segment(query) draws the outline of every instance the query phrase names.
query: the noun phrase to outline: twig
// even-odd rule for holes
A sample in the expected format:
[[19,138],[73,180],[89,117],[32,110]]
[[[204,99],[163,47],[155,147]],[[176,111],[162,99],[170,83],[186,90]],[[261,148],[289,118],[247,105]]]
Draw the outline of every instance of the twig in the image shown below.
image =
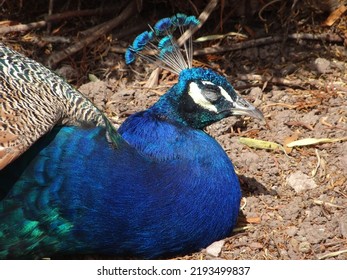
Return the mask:
[[225,52],[242,49],[254,47],[267,44],[270,44],[282,41],[282,37],[278,36],[273,36],[275,37],[266,37],[247,41],[236,43],[230,46],[224,46],[208,47],[203,49],[197,50],[194,51],[194,55],[201,55],[217,53]]
[[267,77],[259,75],[251,74],[244,74],[242,75],[237,75],[237,79],[239,80],[246,81],[254,81],[264,83],[280,85],[286,86],[288,87],[305,88],[305,85],[308,85],[312,87],[319,88],[317,89],[322,88],[331,87],[338,91],[347,92],[347,87],[342,86],[341,83],[336,83],[338,82],[333,83],[325,84],[318,82],[320,81],[312,80],[307,80],[303,81],[299,79],[291,80],[283,78],[277,77]]
[[298,79],[294,80],[290,80],[283,78],[275,77],[271,77],[254,74],[238,74],[236,78],[242,81],[255,81],[271,83],[284,85],[289,86],[303,87],[302,86],[302,81]]
[[97,25],[85,30],[81,31],[78,32],[79,35],[84,36],[84,37],[89,36],[93,34],[99,30],[101,28],[107,24],[107,22],[103,22],[102,24]]
[[336,34],[330,33],[315,34],[307,33],[292,33],[294,34],[289,34],[288,37],[289,39],[304,40],[318,40],[330,42],[335,43],[340,43],[344,42],[344,38],[343,38]]
[[240,206],[240,210],[242,210],[246,207],[247,203],[247,199],[248,198],[244,197],[240,200],[245,202],[244,203],[244,204]]
[[258,17],[263,21],[266,22],[267,20],[262,17],[262,14],[265,9],[269,6],[270,6],[275,3],[278,2],[280,2],[280,0],[274,0],[266,4],[260,9],[258,13]]
[[37,21],[39,22],[34,22],[26,24],[20,24],[12,26],[8,26],[0,27],[0,34],[5,34],[13,32],[20,32],[27,31],[38,28],[44,27],[48,24],[47,23],[46,21]]
[[[310,83],[307,81],[304,82],[299,79],[293,80],[289,80],[284,78],[276,77],[267,77],[259,75],[253,74],[245,74],[241,75],[237,75],[237,79],[243,81],[254,81],[262,83],[267,83],[267,85],[269,85],[273,84],[286,86],[296,88],[304,88],[304,84]],[[315,82],[315,87],[317,87],[317,85]]]
[[206,21],[212,12],[216,7],[218,3],[218,0],[210,0],[209,4],[208,4],[198,18],[200,22],[200,24],[191,29],[186,30],[182,36],[177,40],[177,44],[180,46],[182,46],[197,30],[201,28],[201,27]]
[[71,41],[71,39],[66,37],[60,36],[42,36],[40,39],[45,42],[54,43],[70,43]]
[[344,209],[347,208],[347,206],[343,206],[334,204],[327,202],[326,202],[319,200],[314,200],[313,203],[317,205],[321,205],[328,206],[340,209]]
[[319,154],[318,149],[315,149],[315,151],[317,158],[317,164],[315,168],[312,172],[312,177],[316,177],[314,176],[316,175],[319,168],[321,164],[321,159]]
[[49,26],[51,22],[54,22],[63,20],[74,17],[78,17],[96,15],[102,15],[110,13],[113,13],[115,9],[119,7],[119,5],[106,8],[92,9],[83,10],[75,11],[70,11],[62,13],[52,14],[50,15],[53,3],[53,0],[50,0],[49,5],[49,10],[48,14],[43,21],[34,22],[26,24],[19,24],[17,25],[0,27],[0,34],[5,34],[13,32],[22,32],[47,26]]
[[[280,36],[272,36],[268,37],[260,38],[237,43],[230,46],[223,46],[209,47],[202,49],[194,51],[194,55],[202,55],[209,54],[226,52],[236,50],[250,48],[259,46],[264,45],[271,44],[283,41],[284,37]],[[337,43],[341,43],[345,40],[343,38],[336,34],[325,33],[321,34],[298,33],[290,34],[286,38],[298,40],[302,39],[311,40],[319,40]]]
[[54,22],[64,20],[69,18],[78,17],[101,15],[112,13],[116,10],[115,9],[119,7],[119,5],[115,6],[109,6],[106,8],[104,7],[96,9],[91,9],[72,11],[67,11],[62,13],[52,14],[45,17],[46,22]]
[[[52,15],[53,12],[54,0],[49,0],[49,2],[48,15]],[[49,21],[47,24],[47,34],[50,34],[51,33],[51,29],[52,25]]]
[[256,228],[252,225],[246,225],[248,226],[238,227],[233,229],[233,233],[241,232],[244,231]]
[[194,11],[197,16],[199,13],[199,12],[196,6],[193,2],[192,0],[188,0],[188,1],[192,7],[192,8]]
[[330,253],[328,253],[317,258],[320,260],[325,259],[330,257],[334,257],[344,253],[347,253],[347,248],[346,250],[342,250]]
[[334,191],[340,194],[346,198],[347,198],[347,195],[344,193],[338,190],[333,189],[335,190]]
[[133,15],[136,10],[137,6],[135,0],[132,0],[128,5],[122,12],[119,16],[105,23],[101,24],[99,29],[98,29],[91,35],[81,40],[75,44],[62,51],[52,54],[49,58],[47,62],[48,66],[51,67],[55,66],[58,63],[68,57],[95,41],[102,36],[118,26],[132,15]]
[[[118,39],[120,39],[126,36],[130,35],[134,33],[139,33],[137,32],[142,31],[148,26],[147,23],[142,22],[142,23],[136,25],[136,26],[121,30],[115,33],[114,32],[114,37]],[[116,46],[112,46],[110,49],[111,51],[116,53],[123,54],[125,53],[127,48],[125,47]],[[90,34],[89,32],[92,28],[83,32],[84,35]]]
[[299,121],[289,121],[284,123],[289,126],[300,126],[310,130],[312,131],[315,129],[310,124]]
[[[140,32],[144,30],[148,27],[148,24],[144,22],[139,22],[141,23],[137,23],[135,26],[120,30],[113,33],[113,37],[119,39],[120,39],[124,37],[128,36],[132,34]],[[123,48],[125,50],[122,52],[124,55],[126,48]]]

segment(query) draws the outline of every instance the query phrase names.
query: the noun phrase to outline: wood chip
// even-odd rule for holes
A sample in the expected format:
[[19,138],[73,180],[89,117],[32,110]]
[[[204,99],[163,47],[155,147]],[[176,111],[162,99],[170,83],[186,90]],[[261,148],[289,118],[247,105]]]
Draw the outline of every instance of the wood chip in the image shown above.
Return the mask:
[[329,26],[329,27],[333,25],[347,10],[347,7],[345,5],[341,5],[341,6],[332,12],[328,17],[322,24],[324,26]]

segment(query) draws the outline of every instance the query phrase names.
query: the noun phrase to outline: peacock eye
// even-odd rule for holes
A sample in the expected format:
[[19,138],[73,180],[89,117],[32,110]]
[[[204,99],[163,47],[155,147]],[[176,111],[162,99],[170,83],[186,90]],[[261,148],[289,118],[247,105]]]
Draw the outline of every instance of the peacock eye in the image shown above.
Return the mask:
[[222,96],[220,91],[220,87],[212,83],[205,81],[203,81],[202,84],[201,88],[201,92],[204,97],[211,102],[216,102]]

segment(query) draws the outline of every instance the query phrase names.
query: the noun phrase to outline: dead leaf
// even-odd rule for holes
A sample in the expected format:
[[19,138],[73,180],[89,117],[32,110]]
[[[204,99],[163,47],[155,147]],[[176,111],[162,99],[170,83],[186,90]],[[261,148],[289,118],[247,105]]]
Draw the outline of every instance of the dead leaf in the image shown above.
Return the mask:
[[152,88],[158,85],[160,70],[160,68],[159,67],[155,69],[151,74],[144,87],[147,88]]
[[285,152],[286,154],[286,152],[282,145],[281,145],[277,143],[268,141],[253,139],[252,138],[240,137],[239,140],[240,143],[248,146],[248,147],[260,149],[279,150],[281,150]]
[[88,73],[88,77],[89,81],[94,82],[100,81],[96,75],[95,77],[95,75],[90,73],[89,75]]
[[319,144],[326,143],[330,143],[342,141],[346,141],[347,139],[347,137],[342,137],[344,138],[307,138],[295,141],[292,142],[287,144],[286,146],[290,148],[298,146],[306,146]]
[[298,139],[300,133],[298,132],[296,132],[290,136],[286,137],[283,142],[283,145],[284,149],[288,155],[292,150],[292,148],[287,146],[287,144],[292,142]]

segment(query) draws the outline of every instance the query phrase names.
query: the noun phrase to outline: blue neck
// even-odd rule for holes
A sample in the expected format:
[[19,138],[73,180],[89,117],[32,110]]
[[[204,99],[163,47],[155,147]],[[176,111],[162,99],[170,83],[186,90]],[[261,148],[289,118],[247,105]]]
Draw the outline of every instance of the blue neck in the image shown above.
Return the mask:
[[169,118],[168,119],[168,114],[161,114],[161,110],[167,110],[164,106],[166,105],[163,101],[163,107],[159,106],[153,107],[148,110],[134,114],[127,119],[121,126],[118,131],[121,135],[123,139],[142,154],[154,160],[163,161],[178,158],[186,158],[188,159],[194,157],[200,153],[199,149],[205,149],[200,145],[209,143],[210,141],[219,146],[216,141],[201,130],[191,128],[182,121],[175,121]]
[[176,93],[187,89],[181,89],[182,85],[178,83],[171,88],[151,107],[146,111],[150,114],[157,117],[158,119],[162,119],[172,123],[176,123],[177,125],[184,126],[189,126],[186,120],[180,114],[178,108],[182,98],[181,94]]

